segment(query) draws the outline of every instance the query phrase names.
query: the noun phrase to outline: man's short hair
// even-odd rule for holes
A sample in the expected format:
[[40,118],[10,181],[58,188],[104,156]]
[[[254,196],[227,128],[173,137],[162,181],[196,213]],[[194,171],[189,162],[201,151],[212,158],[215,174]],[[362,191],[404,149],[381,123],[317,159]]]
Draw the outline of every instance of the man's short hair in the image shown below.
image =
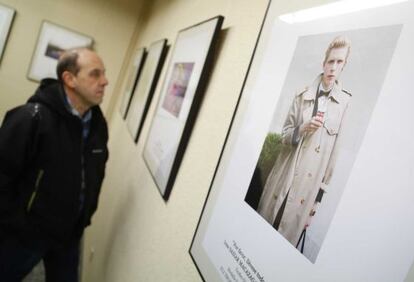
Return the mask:
[[89,48],[83,47],[81,48],[77,48],[69,49],[62,53],[62,54],[59,58],[56,70],[58,80],[63,82],[62,78],[62,74],[66,71],[68,71],[76,76],[80,69],[80,65],[79,67],[78,62],[79,53],[86,50],[93,51]]
[[347,37],[343,36],[336,36],[329,45],[325,53],[325,58],[323,63],[325,64],[329,56],[332,49],[343,48],[347,48],[347,53],[345,61],[345,64],[347,60],[350,52],[351,43],[349,39]]

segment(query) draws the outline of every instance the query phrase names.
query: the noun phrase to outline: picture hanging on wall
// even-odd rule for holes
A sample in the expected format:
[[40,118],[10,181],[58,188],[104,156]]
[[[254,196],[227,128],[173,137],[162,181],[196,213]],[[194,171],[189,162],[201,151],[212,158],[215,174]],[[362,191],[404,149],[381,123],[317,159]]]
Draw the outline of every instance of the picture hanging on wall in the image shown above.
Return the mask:
[[167,200],[171,191],[182,158],[202,99],[214,50],[214,46],[219,34],[223,20],[221,15],[179,31],[167,70],[156,111],[152,122],[143,152],[144,159],[155,182],[163,198]]
[[57,78],[56,73],[56,68],[59,57],[64,51],[72,48],[85,47],[91,47],[93,43],[93,39],[90,37],[47,21],[43,21],[41,27],[41,28],[28,73],[28,78],[35,81],[39,81],[44,78]]
[[[280,5],[272,1],[270,5],[229,137],[211,185],[211,189],[190,249],[190,253],[202,277],[206,281],[403,281],[412,264],[414,225],[411,218],[414,213],[412,181],[412,166],[414,155],[408,148],[414,135],[410,119],[411,105],[414,98],[410,93],[414,59],[411,55],[414,45],[413,1],[347,12],[346,0],[290,14],[280,15]],[[332,16],[332,11],[342,11],[339,15]]]
[[165,59],[168,50],[167,45],[167,39],[162,39],[151,44],[148,50],[146,61],[134,92],[129,112],[127,116],[127,127],[134,141],[137,142],[153,97],[157,84]]
[[0,4],[0,61],[1,61],[7,41],[10,31],[12,23],[14,18],[15,12],[15,10],[2,4]]
[[122,98],[120,108],[120,112],[123,118],[125,119],[128,113],[135,89],[138,81],[141,74],[141,71],[145,62],[146,56],[146,48],[140,48],[135,52],[132,63],[130,65],[128,72],[128,77],[126,82],[126,86]]

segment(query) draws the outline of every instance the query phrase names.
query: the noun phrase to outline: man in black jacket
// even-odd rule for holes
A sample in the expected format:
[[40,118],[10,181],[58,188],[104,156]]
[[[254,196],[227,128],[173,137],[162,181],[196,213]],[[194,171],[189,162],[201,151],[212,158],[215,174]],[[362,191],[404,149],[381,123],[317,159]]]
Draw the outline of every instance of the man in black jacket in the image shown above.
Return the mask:
[[90,224],[91,218],[97,207],[98,198],[108,156],[107,143],[108,135],[106,122],[99,107],[104,95],[104,89],[108,83],[103,62],[95,52],[85,48],[66,51],[59,59],[57,69],[58,80],[44,79],[35,93],[26,104],[10,110],[6,115],[0,131],[0,282],[17,282],[22,280],[41,259],[44,263],[47,282],[78,282],[79,244],[84,228]]

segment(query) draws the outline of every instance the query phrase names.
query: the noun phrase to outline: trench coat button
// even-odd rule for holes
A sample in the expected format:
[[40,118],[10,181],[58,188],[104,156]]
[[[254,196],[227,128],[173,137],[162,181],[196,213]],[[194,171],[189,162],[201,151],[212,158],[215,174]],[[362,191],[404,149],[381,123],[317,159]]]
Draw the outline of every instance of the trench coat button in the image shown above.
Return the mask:
[[278,196],[277,195],[273,195],[274,200],[277,200]]
[[315,148],[315,152],[318,153],[320,152],[320,146],[318,146]]
[[300,203],[303,205],[305,201],[304,199],[301,199]]
[[312,176],[312,174],[310,173],[308,173],[308,177],[311,178]]

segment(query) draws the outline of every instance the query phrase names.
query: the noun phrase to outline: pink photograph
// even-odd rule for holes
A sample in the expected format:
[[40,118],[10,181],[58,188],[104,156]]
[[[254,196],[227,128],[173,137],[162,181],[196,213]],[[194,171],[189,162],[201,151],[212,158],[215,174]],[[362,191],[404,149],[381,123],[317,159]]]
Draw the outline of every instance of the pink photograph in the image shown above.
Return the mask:
[[163,108],[176,117],[178,117],[180,112],[187,88],[192,72],[195,63],[175,63],[171,79],[169,83],[168,89],[162,105]]

